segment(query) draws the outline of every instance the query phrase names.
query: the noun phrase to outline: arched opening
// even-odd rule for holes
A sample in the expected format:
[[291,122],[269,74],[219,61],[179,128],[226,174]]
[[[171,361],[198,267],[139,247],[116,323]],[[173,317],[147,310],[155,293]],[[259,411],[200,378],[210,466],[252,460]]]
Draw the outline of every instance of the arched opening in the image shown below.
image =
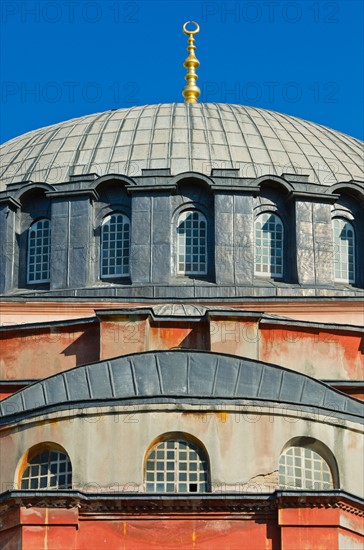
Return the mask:
[[46,283],[50,281],[50,258],[51,244],[50,240],[51,236],[51,225],[50,220],[46,218],[42,218],[31,225],[28,231],[27,260],[27,271],[26,280],[27,284],[31,284]]
[[113,212],[104,218],[101,228],[101,248],[100,271],[100,277],[106,279],[122,277],[128,277],[130,273],[130,221],[127,216],[119,212]]
[[19,470],[19,485],[20,489],[25,490],[53,489],[68,489],[72,488],[72,467],[71,462],[67,453],[62,447],[56,444],[47,442],[38,445],[28,450],[22,461],[22,466]]
[[192,437],[182,433],[169,433],[159,437],[155,443],[148,450],[145,458],[144,469],[145,488],[146,492],[155,493],[201,493],[208,492],[210,487],[209,463],[207,454],[203,446],[199,441]]
[[23,194],[21,198],[21,208],[19,212],[19,234],[17,239],[19,247],[15,254],[15,260],[18,264],[19,268],[18,277],[18,287],[22,288],[26,286],[41,285],[40,288],[49,288],[51,273],[51,207],[49,199],[47,198],[43,189],[33,188]]
[[258,215],[255,221],[255,275],[276,278],[282,278],[284,274],[283,268],[284,238],[284,230],[283,223],[279,216],[271,212],[265,212]]
[[279,485],[281,489],[306,490],[331,490],[339,486],[339,480],[337,464],[334,456],[328,447],[321,442],[313,438],[305,437],[297,437],[289,441],[283,449],[279,459]]
[[335,218],[332,220],[333,236],[333,258],[334,280],[336,282],[349,283],[356,283],[355,270],[355,233],[353,225],[346,219],[342,218]]
[[177,224],[177,275],[206,275],[208,266],[207,261],[207,221],[205,216],[199,210],[192,209],[183,211],[178,217]]

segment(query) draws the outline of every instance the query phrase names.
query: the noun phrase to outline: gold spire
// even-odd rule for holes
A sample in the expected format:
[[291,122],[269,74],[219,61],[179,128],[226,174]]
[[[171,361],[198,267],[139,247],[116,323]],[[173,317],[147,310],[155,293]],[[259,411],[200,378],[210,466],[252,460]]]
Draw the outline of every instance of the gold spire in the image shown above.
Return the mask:
[[197,103],[198,99],[200,95],[200,90],[196,84],[198,77],[195,71],[201,65],[195,55],[196,48],[194,45],[194,35],[198,33],[200,29],[199,25],[195,22],[192,22],[195,26],[195,30],[188,30],[187,26],[190,22],[186,22],[183,26],[183,31],[188,37],[188,45],[187,49],[189,53],[188,57],[184,60],[184,66],[188,71],[186,77],[185,75],[185,80],[187,80],[187,84],[184,88],[182,94],[185,99],[185,103]]

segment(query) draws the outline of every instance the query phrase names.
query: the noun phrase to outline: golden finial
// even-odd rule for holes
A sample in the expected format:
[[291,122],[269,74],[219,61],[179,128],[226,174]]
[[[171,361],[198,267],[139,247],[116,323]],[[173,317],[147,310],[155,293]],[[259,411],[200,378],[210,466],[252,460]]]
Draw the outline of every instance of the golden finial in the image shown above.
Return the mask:
[[184,66],[188,71],[186,77],[185,75],[185,80],[187,80],[187,84],[184,88],[182,94],[185,99],[185,103],[196,103],[200,94],[200,90],[196,84],[198,77],[196,74],[196,69],[201,65],[196,57],[194,50],[196,50],[194,43],[195,41],[194,36],[199,32],[200,28],[196,22],[192,22],[195,25],[195,30],[188,30],[187,26],[190,22],[186,22],[183,26],[183,31],[188,37],[188,45],[187,49],[189,54],[184,62]]

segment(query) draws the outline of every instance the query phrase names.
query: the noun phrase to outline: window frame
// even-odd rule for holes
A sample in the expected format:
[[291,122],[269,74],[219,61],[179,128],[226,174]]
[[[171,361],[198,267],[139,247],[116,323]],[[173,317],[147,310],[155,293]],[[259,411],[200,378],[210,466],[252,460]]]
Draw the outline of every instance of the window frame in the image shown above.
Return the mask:
[[[284,282],[285,274],[285,254],[284,250],[285,240],[285,226],[280,215],[270,210],[265,210],[256,215],[254,222],[254,276],[260,278],[266,278],[277,279]],[[257,225],[264,216],[268,216],[268,218],[265,222],[261,222],[262,225],[269,222],[269,217],[273,217],[275,221],[274,233],[277,233],[276,228],[278,224],[281,226],[281,246],[279,249],[281,252],[280,256],[281,264],[281,273],[274,272],[272,269],[272,263],[270,260],[269,264],[264,264],[262,260],[258,262],[261,270],[263,265],[267,265],[267,271],[257,271],[258,257],[261,258],[265,255],[261,251],[263,248],[267,248],[267,253],[271,259],[270,250],[271,252],[271,243],[268,243],[268,246],[264,247],[263,241],[264,239],[264,233],[262,228],[260,228],[260,239],[262,243],[260,245],[260,255],[258,256],[257,231]],[[273,247],[277,252],[278,248],[276,245],[279,239],[275,238],[275,246]],[[271,231],[267,231],[266,235],[272,235]],[[276,260],[280,255],[275,254],[274,259]],[[278,264],[274,263],[274,267],[277,268]],[[267,238],[271,240],[271,236]]]
[[[175,232],[175,271],[177,277],[208,277],[209,270],[208,247],[208,232],[209,230],[207,217],[200,209],[188,207],[179,212],[176,217]],[[193,226],[193,218],[191,221],[191,235],[188,237],[186,229],[184,235],[184,243],[181,237],[180,224],[185,222],[188,215],[198,216],[198,235],[194,236],[193,232],[195,228]],[[195,254],[198,254],[197,262],[194,262],[193,257],[194,254],[193,249],[194,245],[200,250]],[[190,264],[192,266],[197,263],[198,267],[198,270],[187,270],[186,265]],[[192,249],[190,253],[191,261],[187,262],[188,255],[186,250],[188,245]],[[202,238],[201,233],[202,229],[204,229],[205,234]],[[198,239],[197,245],[193,243],[194,239]],[[201,229],[201,223],[205,223],[205,227]],[[204,269],[200,269],[200,264],[204,264]],[[204,256],[205,260],[203,263],[200,256]],[[191,239],[191,243],[187,244],[187,239]],[[201,246],[201,239],[204,239],[204,243]],[[180,269],[180,264],[183,264],[184,268]],[[183,251],[183,254],[180,254],[181,246]],[[203,252],[201,253],[201,249],[203,246]]]
[[[51,252],[51,219],[44,217],[33,222],[28,228],[27,243],[26,277],[26,285],[36,285],[50,282]],[[36,262],[37,255],[43,257],[46,255],[48,258],[47,263],[41,261],[40,264],[42,267],[41,272],[43,275],[44,269],[43,265],[46,265],[47,277],[45,278],[30,280],[30,268],[32,263],[34,265],[34,276],[38,272],[35,268],[40,263]],[[39,238],[41,242],[39,246],[36,242],[33,246],[35,250],[31,255],[31,246],[32,232],[36,233],[35,234],[34,238],[37,242]],[[46,222],[48,223],[47,234],[44,235],[45,228],[43,226]],[[48,245],[43,244],[46,237],[48,240]],[[41,252],[36,252],[38,245],[41,249]],[[38,236],[38,231],[42,231],[41,236]],[[34,262],[30,262],[32,258],[34,258]],[[42,227],[38,226],[42,225]]]
[[[291,444],[280,455],[278,463],[278,481],[279,489],[284,490],[325,490],[332,491],[335,486],[334,473],[329,463],[323,455],[317,450],[308,446]],[[297,486],[296,479],[301,480],[301,484]],[[330,479],[324,480],[325,474]],[[293,483],[287,483],[290,478]]]
[[[341,216],[336,216],[332,218],[333,253],[333,279],[334,283],[351,284],[355,285],[356,281],[356,234],[354,224],[348,218]],[[343,271],[342,267],[344,263],[342,258],[343,254],[342,247],[344,240],[339,237],[339,242],[336,242],[335,237],[335,222],[341,222],[345,225],[338,231],[342,232],[347,224],[352,232],[352,242],[351,246],[352,250],[352,263],[349,257],[350,251],[349,252],[350,245],[347,238],[346,242],[348,242],[347,247],[346,266],[347,264],[347,278],[339,277],[336,276],[336,265],[339,264],[339,270],[341,275]],[[352,265],[352,278],[350,278],[350,262]]]
[[[73,472],[71,460],[67,452],[62,447],[45,444],[40,446],[38,444],[35,449],[30,449],[24,459],[24,465],[19,473],[19,484],[20,490],[28,491],[32,490],[36,491],[41,490],[55,490],[72,489],[73,477]],[[65,482],[60,484],[59,480],[63,475],[65,478]],[[32,486],[32,480],[38,480],[37,486]],[[46,479],[47,483],[42,487],[41,479]],[[51,485],[52,477],[56,477],[56,483]],[[47,460],[40,458],[46,454],[48,455]],[[52,465],[56,465],[56,469],[52,473]],[[28,487],[23,486],[27,480],[28,482]],[[56,457],[52,456],[54,454],[58,455]],[[61,467],[64,463],[64,468]]]
[[[210,468],[208,454],[200,443],[195,442],[181,435],[176,434],[169,437],[163,437],[158,439],[146,452],[144,462],[144,486],[145,492],[152,494],[158,493],[169,494],[198,494],[210,492]],[[194,453],[198,458],[195,460],[190,460],[190,456]],[[148,462],[154,463],[154,467],[148,470]],[[173,479],[168,479],[168,474],[172,475]],[[191,490],[191,486],[196,486],[196,490]],[[187,490],[180,490],[185,485]],[[157,479],[159,474],[163,479]],[[150,457],[154,452],[155,458]],[[187,479],[182,479],[184,474]],[[158,485],[163,486],[163,488],[158,488]],[[186,452],[186,456],[180,455]],[[163,457],[159,456],[163,453]],[[183,465],[183,469],[179,467]]]
[[[103,218],[100,227],[100,259],[99,276],[101,280],[126,279],[130,278],[131,240],[131,220],[129,216],[122,212],[118,211],[111,211]],[[115,246],[114,251],[117,252],[120,248],[121,252],[121,267],[124,267],[125,247],[128,250],[127,267],[127,271],[121,273],[107,274],[103,273],[104,233],[106,227],[114,216],[122,218],[122,246],[120,247]],[[128,234],[129,232],[127,246],[125,246],[125,224],[128,223]],[[109,246],[107,258],[108,268],[110,270],[110,248]],[[116,268],[116,263],[117,257],[115,254],[114,259]],[[113,240],[116,244],[117,239]]]

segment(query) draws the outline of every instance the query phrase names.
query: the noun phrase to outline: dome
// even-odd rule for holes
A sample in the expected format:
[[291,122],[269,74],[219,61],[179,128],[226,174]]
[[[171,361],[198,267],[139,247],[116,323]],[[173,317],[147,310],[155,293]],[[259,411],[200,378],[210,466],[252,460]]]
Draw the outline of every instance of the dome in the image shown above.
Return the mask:
[[140,176],[142,169],[170,168],[172,175],[193,170],[210,176],[212,168],[239,168],[241,177],[254,178],[264,175],[279,175],[286,173],[309,176],[309,182],[329,186],[342,181],[363,180],[363,142],[323,126],[290,116],[252,107],[224,104],[199,103],[195,104],[159,104],[120,109],[85,116],[36,130],[10,140],[1,147],[1,184],[3,189],[8,184],[26,181],[58,183],[68,180],[70,176],[95,173],[100,176],[115,173],[131,176]]

